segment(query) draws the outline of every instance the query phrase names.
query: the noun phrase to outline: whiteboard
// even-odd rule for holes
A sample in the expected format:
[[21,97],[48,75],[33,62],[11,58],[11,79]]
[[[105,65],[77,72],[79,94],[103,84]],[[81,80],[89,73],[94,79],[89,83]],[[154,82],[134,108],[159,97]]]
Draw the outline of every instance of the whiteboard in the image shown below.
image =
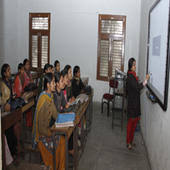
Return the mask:
[[151,9],[149,13],[149,20],[148,41],[148,54],[147,71],[150,75],[150,78],[148,84],[148,88],[150,89],[157,99],[161,107],[165,110],[167,109],[167,102],[168,98],[167,94],[168,92],[169,76],[169,0],[158,0]]

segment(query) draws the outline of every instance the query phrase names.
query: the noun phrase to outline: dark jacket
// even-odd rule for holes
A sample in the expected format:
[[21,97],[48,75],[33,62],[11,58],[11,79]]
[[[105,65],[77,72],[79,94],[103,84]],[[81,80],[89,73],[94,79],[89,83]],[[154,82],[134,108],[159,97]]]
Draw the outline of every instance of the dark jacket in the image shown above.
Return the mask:
[[128,118],[135,118],[141,115],[140,106],[140,92],[143,87],[143,83],[139,83],[136,79],[134,75],[128,73],[127,76],[126,84],[127,100],[127,114]]
[[80,79],[74,77],[72,81],[72,92],[74,97],[76,98],[81,92],[84,88],[85,87],[80,77]]

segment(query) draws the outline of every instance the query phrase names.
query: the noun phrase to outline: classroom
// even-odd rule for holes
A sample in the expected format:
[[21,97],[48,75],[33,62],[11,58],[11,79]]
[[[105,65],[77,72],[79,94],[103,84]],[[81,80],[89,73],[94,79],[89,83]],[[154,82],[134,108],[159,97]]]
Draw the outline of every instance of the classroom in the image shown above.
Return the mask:
[[170,31],[170,4],[169,0],[61,0],[0,0],[0,7],[0,108],[1,118],[0,125],[1,129],[0,152],[0,169],[7,170],[21,170],[25,169],[40,170],[162,170],[170,170],[170,135],[169,131],[170,125],[170,88],[169,84],[170,74],[170,52],[169,47]]

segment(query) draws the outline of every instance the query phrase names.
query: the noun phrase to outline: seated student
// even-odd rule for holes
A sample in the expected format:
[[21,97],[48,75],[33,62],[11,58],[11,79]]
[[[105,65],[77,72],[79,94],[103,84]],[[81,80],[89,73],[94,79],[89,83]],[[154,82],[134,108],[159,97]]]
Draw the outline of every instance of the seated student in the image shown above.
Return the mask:
[[[29,86],[28,85],[33,83],[33,81],[32,76],[30,70],[30,61],[27,59],[26,58],[23,62],[24,66],[24,71],[25,69],[24,74],[24,88],[25,86],[24,90],[25,92],[25,88]],[[30,110],[29,109],[26,113],[26,126],[28,127],[32,127],[32,111]]]
[[[25,84],[24,81],[24,66],[21,62],[18,66],[18,72],[15,78],[14,83],[13,91],[16,96],[16,97],[18,100],[19,101],[21,102],[21,97],[24,101],[24,103],[27,103],[29,98],[33,96],[33,92],[24,92],[25,85],[23,84]],[[20,100],[18,99],[20,98]]]
[[72,93],[72,69],[70,65],[66,65],[64,69],[65,70],[66,70],[67,75],[68,73],[68,82],[66,87],[67,97],[67,101],[71,102],[75,100],[75,99]]
[[[13,90],[16,95],[17,99],[18,97],[22,97],[25,101],[30,97],[33,95],[31,94],[33,93],[29,92],[24,93],[24,87],[25,89],[24,82],[24,66],[21,62],[18,66],[18,72],[16,76],[14,81],[14,85]],[[18,127],[14,126],[14,129],[17,128],[15,131],[16,131],[16,136],[18,141],[20,141],[21,128],[21,124],[19,121],[17,124]],[[18,146],[19,148],[19,152],[20,150],[20,145]]]
[[26,58],[23,62],[25,72],[24,70],[24,85],[25,87],[29,84],[33,82],[32,76],[30,70],[30,61],[27,59]]
[[52,74],[55,74],[55,70],[54,66],[50,64]]
[[13,88],[15,95],[16,93],[16,97],[21,97],[24,91],[24,66],[21,62],[18,66],[18,72],[14,81],[14,90]]
[[55,69],[54,74],[56,74],[60,72],[60,63],[57,59],[54,63],[54,67]]
[[[53,93],[51,93],[55,91],[55,82],[54,77],[52,73],[47,73],[44,78],[44,91],[41,93],[37,103],[35,115],[34,119],[33,132],[33,138],[34,144],[38,144],[38,147],[41,153],[41,154],[44,164],[53,170],[53,146],[51,133],[50,128],[55,122],[56,119],[58,114],[54,103],[53,97]],[[64,170],[65,168],[65,141],[64,136],[55,136],[57,148],[55,152],[56,160],[56,166],[58,170]]]
[[43,90],[44,78],[44,77],[46,73],[48,73],[52,72],[51,67],[51,65],[47,63],[46,65],[45,63],[44,69],[44,73],[41,75],[38,87],[38,97],[39,95]]
[[73,76],[72,85],[72,92],[74,97],[76,98],[79,94],[85,92],[83,90],[85,87],[80,77],[80,67],[79,66],[75,66],[73,70],[74,78]]
[[4,106],[4,108],[3,109],[8,112],[10,111],[10,105],[7,101],[10,99],[13,94],[12,91],[12,81],[10,80],[11,76],[11,70],[9,65],[8,64],[4,64],[1,69],[2,81],[0,83],[1,83],[0,86],[2,95],[1,100],[2,106]]
[[[1,80],[0,85],[1,96],[2,112],[5,111],[5,112],[9,112],[11,110],[11,106],[9,102],[8,102],[12,96],[13,95],[12,90],[12,83],[10,79],[11,75],[11,73],[10,66],[7,64],[3,64],[2,68],[1,69],[2,82]],[[7,142],[9,146],[10,151],[12,155],[13,156],[17,155],[17,139],[15,135],[14,128],[14,126],[11,127],[5,131],[6,139],[7,137]]]
[[[62,73],[57,73],[55,76],[56,88],[56,92],[54,92],[54,102],[56,106],[58,112],[61,113],[72,111],[69,108],[69,104],[67,103],[66,102],[64,95],[63,90],[65,87],[64,79]],[[69,153],[73,155],[74,154],[73,145],[73,136],[72,134],[69,140]]]
[[63,75],[64,89],[63,90],[64,96],[66,103],[70,102],[67,100],[67,93],[66,88],[68,84],[68,77],[67,70],[62,69],[64,70],[61,71],[62,77]]
[[69,104],[67,104],[64,96],[63,90],[65,87],[63,75],[61,73],[57,73],[55,76],[56,90],[54,93],[54,102],[56,106],[58,112],[62,113],[66,111],[66,110],[69,106]]

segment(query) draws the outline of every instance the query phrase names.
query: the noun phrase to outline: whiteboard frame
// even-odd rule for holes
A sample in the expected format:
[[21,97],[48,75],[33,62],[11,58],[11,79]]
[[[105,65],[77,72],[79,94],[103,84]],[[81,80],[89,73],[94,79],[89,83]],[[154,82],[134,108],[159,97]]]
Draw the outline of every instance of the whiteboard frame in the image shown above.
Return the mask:
[[[169,82],[169,78],[170,62],[170,1],[169,3],[169,7],[168,22],[167,37],[168,35],[167,40],[167,44],[166,55],[167,53],[166,60],[165,77],[164,94],[164,99],[162,102],[158,94],[156,94],[154,89],[150,86],[152,85],[148,83],[147,86],[147,87],[151,93],[155,96],[156,100],[164,111],[166,111],[168,106],[168,94]],[[158,9],[159,5],[159,3],[163,0],[157,0],[153,6],[151,8],[149,12],[149,16],[148,31],[148,38],[147,55],[147,73],[150,73],[148,72],[149,64],[149,48],[153,48],[151,47],[149,47],[150,41],[150,31],[151,15],[155,8],[156,6]],[[161,24],[161,21],[160,22]]]

